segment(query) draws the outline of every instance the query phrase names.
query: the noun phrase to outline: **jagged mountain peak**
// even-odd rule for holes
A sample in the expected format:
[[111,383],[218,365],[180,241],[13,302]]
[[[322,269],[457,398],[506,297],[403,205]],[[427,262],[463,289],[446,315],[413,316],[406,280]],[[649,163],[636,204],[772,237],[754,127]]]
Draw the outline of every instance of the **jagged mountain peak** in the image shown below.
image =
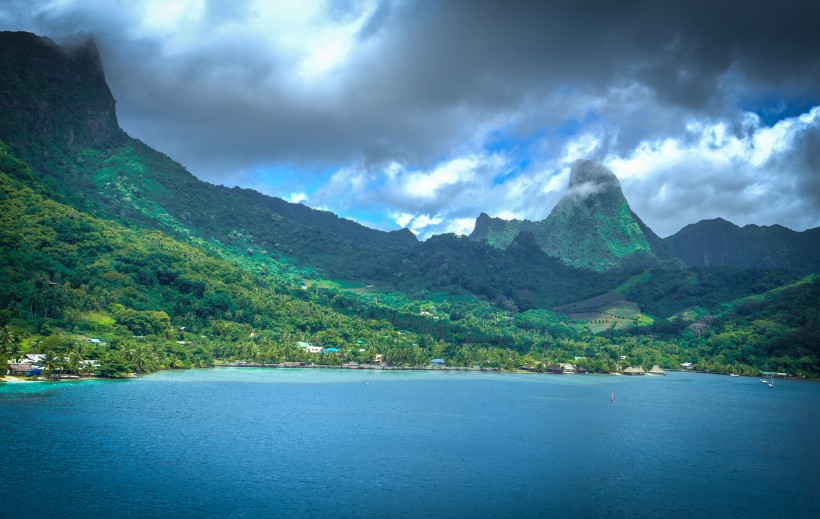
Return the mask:
[[610,170],[592,160],[579,160],[573,165],[567,190],[546,219],[538,222],[512,220],[506,221],[482,214],[477,220],[471,239],[482,241],[499,248],[507,248],[521,233],[530,232],[542,251],[551,256],[558,258],[567,265],[601,271],[619,268],[633,268],[638,257],[641,263],[656,260],[651,243],[659,240],[631,210],[623,194],[618,179]]

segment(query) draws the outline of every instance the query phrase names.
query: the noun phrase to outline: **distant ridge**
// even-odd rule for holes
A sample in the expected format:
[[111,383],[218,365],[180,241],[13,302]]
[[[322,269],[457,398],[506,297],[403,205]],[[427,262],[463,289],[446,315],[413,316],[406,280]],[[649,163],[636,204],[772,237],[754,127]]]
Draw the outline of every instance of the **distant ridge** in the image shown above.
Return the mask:
[[815,228],[800,232],[795,231],[779,225],[766,226],[750,225],[740,227],[721,218],[717,218],[688,225],[675,234],[663,240],[667,252],[690,266],[730,266],[746,268],[784,268],[798,275],[820,272],[820,228]]

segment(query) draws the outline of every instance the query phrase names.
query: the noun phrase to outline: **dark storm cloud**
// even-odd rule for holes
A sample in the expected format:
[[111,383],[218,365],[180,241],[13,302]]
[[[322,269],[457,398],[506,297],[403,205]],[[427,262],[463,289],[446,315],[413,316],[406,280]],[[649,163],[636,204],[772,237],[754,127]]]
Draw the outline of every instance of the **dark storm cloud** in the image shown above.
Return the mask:
[[[175,2],[113,4],[107,1],[53,3],[9,0],[0,7],[0,26],[10,30],[30,30],[63,41],[77,34],[91,34],[97,40],[123,128],[210,180],[229,182],[265,165],[290,166],[305,173],[339,167],[360,170],[361,180],[381,187],[360,189],[360,201],[404,211],[460,216],[482,204],[516,203],[494,181],[493,167],[480,162],[470,180],[461,179],[438,189],[439,196],[424,198],[383,190],[383,186],[406,187],[406,183],[383,183],[384,169],[391,163],[403,164],[405,171],[431,170],[460,156],[480,155],[492,138],[526,141],[539,134],[537,141],[514,145],[533,163],[520,173],[545,182],[565,165],[554,162],[585,132],[598,141],[586,151],[591,158],[627,157],[646,142],[673,138],[686,145],[700,138],[686,128],[692,119],[724,121],[733,134],[753,131],[739,123],[741,110],[771,110],[775,99],[785,103],[798,98],[808,108],[820,103],[820,39],[817,35],[820,3],[794,0],[660,1],[540,1],[536,2],[440,1],[330,2],[304,20],[273,2],[190,2],[172,25],[142,8],[170,8]],[[816,133],[809,132],[790,141],[793,148],[775,167],[760,169],[761,178],[742,177],[763,184],[778,175],[796,179],[814,203],[806,206],[818,221]],[[690,181],[686,164],[670,168],[635,191],[657,199],[660,188],[680,194],[683,209],[700,196],[701,206],[711,199]],[[304,64],[325,52],[342,49],[350,45],[328,69],[304,75]],[[733,200],[721,206],[741,213],[750,200],[739,185],[716,181]],[[534,185],[520,194],[520,203],[554,203],[555,193]],[[646,211],[668,230],[677,224],[647,204]],[[338,28],[351,28],[343,39],[322,44],[323,37]],[[712,173],[735,175],[700,162],[704,180]],[[303,1],[290,7],[307,10],[312,4]],[[520,211],[520,207],[496,207],[497,211]]]
[[[555,1],[547,2],[402,2],[381,4],[358,34],[361,38],[380,41],[369,53],[354,56],[331,91],[318,94],[313,103],[290,90],[281,59],[260,41],[234,39],[232,43],[161,52],[160,37],[135,30],[135,20],[102,2],[99,7],[66,6],[42,10],[21,7],[29,1],[6,6],[6,16],[60,38],[77,31],[92,33],[99,42],[125,127],[196,169],[210,170],[217,149],[226,167],[241,168],[261,159],[333,163],[363,156],[377,160],[397,158],[423,164],[471,137],[479,121],[517,111],[563,87],[605,95],[612,85],[639,82],[651,88],[661,102],[697,110],[724,110],[727,85],[720,83],[732,69],[747,87],[807,95],[820,91],[820,44],[814,23],[820,16],[820,4],[809,2],[661,2],[652,1],[602,2]],[[206,27],[251,22],[263,8],[240,2],[209,2],[205,8]],[[347,19],[355,9],[348,3],[333,4],[332,18]],[[196,143],[183,144],[186,134],[196,135]],[[192,37],[213,37],[203,28]],[[215,85],[214,71],[225,73]],[[543,113],[544,123],[559,123]],[[213,112],[204,124],[200,113]],[[230,143],[233,153],[218,144]],[[26,13],[40,13],[27,21]]]

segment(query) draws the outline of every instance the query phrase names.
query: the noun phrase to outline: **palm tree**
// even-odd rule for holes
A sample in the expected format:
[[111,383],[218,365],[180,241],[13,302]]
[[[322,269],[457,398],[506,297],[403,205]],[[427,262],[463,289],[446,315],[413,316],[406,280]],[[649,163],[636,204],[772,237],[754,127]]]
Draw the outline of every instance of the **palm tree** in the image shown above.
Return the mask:
[[75,375],[79,374],[80,365],[82,360],[80,356],[76,351],[72,351],[67,358],[64,366],[67,372]]
[[[62,364],[61,359],[57,356],[55,352],[50,350],[45,353],[43,359],[43,363],[46,370],[49,374],[49,378],[54,378],[55,374],[54,372],[62,367],[61,364]],[[59,375],[56,376],[59,378]]]
[[0,355],[8,356],[14,343],[19,341],[17,337],[8,325],[4,325],[0,330]]

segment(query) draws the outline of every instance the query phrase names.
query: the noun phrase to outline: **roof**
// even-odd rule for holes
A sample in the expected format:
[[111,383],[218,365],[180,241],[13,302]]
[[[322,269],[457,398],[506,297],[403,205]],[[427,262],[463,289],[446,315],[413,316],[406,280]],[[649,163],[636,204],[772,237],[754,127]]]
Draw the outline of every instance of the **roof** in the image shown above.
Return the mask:
[[445,362],[443,359],[439,358],[434,358],[436,359],[432,359],[431,363],[434,364],[444,364]]
[[331,348],[324,348],[324,351],[327,352],[338,352],[339,350],[340,349],[333,347],[329,347]]
[[623,370],[623,373],[628,374],[641,374],[645,373],[645,372],[641,366],[637,367],[628,367]]
[[665,374],[665,371],[660,368],[659,365],[656,364],[647,372],[650,373]]
[[310,343],[301,341],[298,341],[297,344],[299,347],[306,348],[310,347],[311,345]]

